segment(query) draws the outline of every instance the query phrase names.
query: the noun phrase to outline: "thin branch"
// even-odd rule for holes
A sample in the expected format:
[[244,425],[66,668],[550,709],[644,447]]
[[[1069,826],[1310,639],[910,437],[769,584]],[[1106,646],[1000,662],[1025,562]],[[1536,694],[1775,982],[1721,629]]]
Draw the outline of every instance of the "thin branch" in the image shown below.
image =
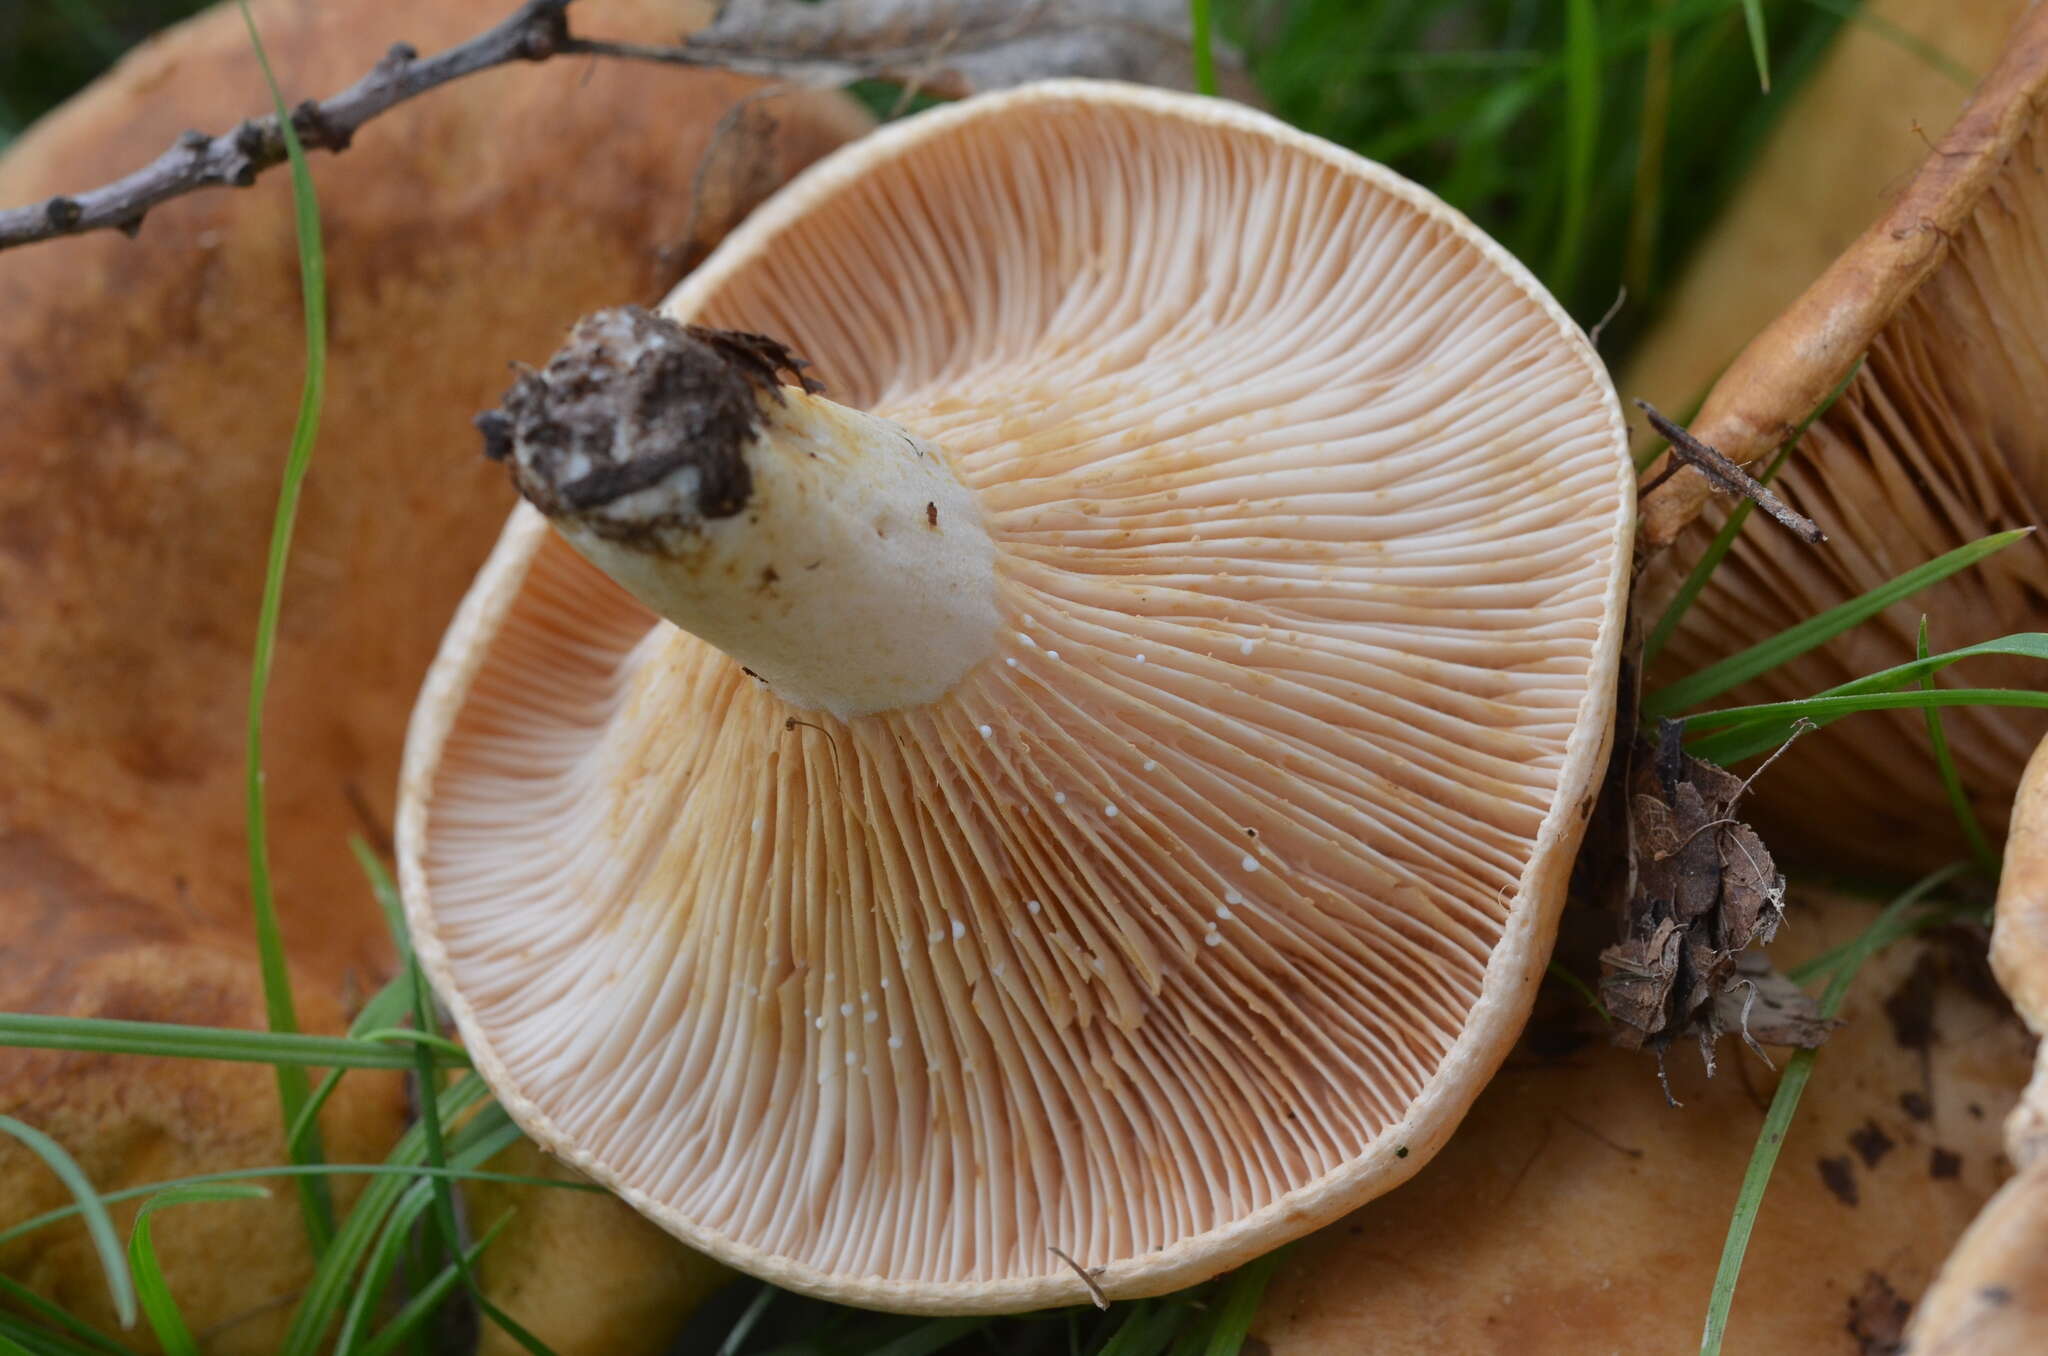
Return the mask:
[[[278,117],[246,119],[229,132],[214,137],[194,130],[180,134],[173,146],[149,165],[103,187],[0,212],[0,249],[103,229],[117,229],[133,236],[151,207],[205,187],[249,187],[260,173],[287,160]],[[528,0],[509,17],[484,33],[426,59],[408,44],[395,44],[361,80],[326,100],[301,102],[292,112],[292,125],[307,150],[343,151],[363,124],[396,105],[456,79],[517,61],[542,61],[563,51],[571,40],[565,10],[571,0]]]
[[1669,442],[1673,457],[1671,465],[1642,491],[1646,495],[1682,464],[1694,467],[1720,492],[1747,499],[1808,544],[1821,545],[1827,539],[1816,523],[1789,508],[1768,488],[1714,448],[1693,437],[1687,430],[1666,418],[1647,402],[1639,399],[1635,403],[1643,410],[1652,428]]
[[[341,151],[368,120],[431,89],[498,66],[575,55],[737,71],[776,79],[791,85],[839,85],[863,78],[891,80],[939,97],[953,98],[1046,75],[1080,73],[1173,84],[1187,64],[1180,0],[1040,0],[1020,8],[1014,0],[954,0],[945,5],[864,0],[860,7],[800,4],[782,0],[729,3],[710,27],[672,47],[584,38],[572,34],[566,11],[572,0],[527,0],[499,25],[426,59],[409,45],[395,45],[362,79],[329,99],[300,103],[290,118],[306,150]],[[201,189],[250,186],[262,172],[287,160],[278,118],[250,118],[220,136],[187,130],[151,164],[103,187],[0,211],[0,249],[107,228],[133,235],[155,205]]]

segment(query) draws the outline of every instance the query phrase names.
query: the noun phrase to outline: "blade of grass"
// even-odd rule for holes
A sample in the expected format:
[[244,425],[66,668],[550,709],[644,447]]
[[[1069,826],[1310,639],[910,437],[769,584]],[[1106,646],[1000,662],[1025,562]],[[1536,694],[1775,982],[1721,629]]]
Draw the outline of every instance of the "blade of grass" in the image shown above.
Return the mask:
[[[242,16],[281,127],[290,167],[299,255],[306,341],[306,370],[299,408],[276,505],[251,665],[246,737],[245,808],[251,903],[255,921],[268,1024],[274,1032],[296,1033],[298,1022],[275,902],[268,847],[263,750],[264,714],[277,637],[285,572],[300,498],[320,420],[325,384],[326,305],[324,257],[317,204],[306,159],[246,0],[239,0]],[[299,1194],[309,1242],[317,1259],[335,1233],[333,1203],[324,1178],[308,1177],[299,1180]],[[312,1093],[304,1068],[280,1063],[275,1071],[285,1127],[297,1125]],[[324,1157],[316,1121],[288,1144],[297,1163],[316,1163]]]
[[137,1356],[132,1350],[97,1330],[75,1315],[8,1277],[0,1275],[0,1297],[40,1319],[54,1329],[65,1329],[86,1349],[108,1356]]
[[[1930,744],[1947,797],[1978,868],[1990,879],[1998,879],[2000,865],[1965,791],[1946,736],[1939,708],[1930,706],[1925,711]],[[1916,659],[1924,664],[1929,658],[1928,619],[1922,615],[1916,643]],[[1931,690],[1935,681],[1931,672],[1919,680],[1922,690]]]
[[[549,1347],[491,1301],[475,1277],[462,1248],[459,1224],[450,1182],[438,1174],[431,1179],[434,1215],[446,1248],[453,1257],[461,1281],[481,1313],[533,1356],[554,1356]],[[434,1039],[433,999],[423,971],[414,956],[408,968],[411,977],[416,1031],[411,1034],[424,1038],[415,1048],[419,1083],[430,1093],[421,1099],[420,1127],[424,1135],[426,1162],[433,1167],[447,1166],[447,1149],[433,1091],[437,1088],[436,1068],[423,1040]]]
[[71,1193],[101,1264],[117,1318],[124,1328],[134,1326],[137,1316],[137,1302],[133,1279],[103,1197],[97,1192],[73,1156],[47,1134],[11,1116],[0,1114],[0,1131],[13,1136],[46,1164]]
[[359,1039],[367,1042],[410,1045],[440,1052],[449,1058],[439,1067],[464,1062],[468,1056],[461,1045],[443,1036],[410,1028],[385,1028],[364,1033]]
[[[1957,662],[1977,656],[2003,656],[2048,660],[2048,633],[2016,633],[1880,670],[1813,695],[1819,699],[1871,693],[1900,691]],[[1698,713],[1687,718],[1688,728],[1695,732],[1744,727],[1755,731],[1769,722],[1756,712],[1772,709],[1772,704],[1757,707],[1733,707]]]
[[393,981],[403,996],[406,1009],[411,1006],[411,981],[403,972],[410,965],[413,954],[410,935],[405,921],[401,897],[385,866],[369,843],[360,836],[352,836],[350,840],[351,851],[371,888],[399,956],[401,973]]
[[2029,535],[2034,529],[2024,528],[1983,537],[1912,569],[1850,601],[1824,611],[1765,640],[1644,697],[1643,714],[1649,720],[1683,713],[1820,645],[1901,600],[1975,564]]
[[928,1356],[988,1325],[989,1319],[980,1315],[937,1319],[924,1323],[915,1329],[871,1350],[871,1356]]
[[144,1203],[133,1221],[128,1246],[128,1260],[133,1273],[140,1307],[166,1356],[199,1356],[199,1347],[169,1289],[154,1246],[152,1216],[160,1210],[182,1204],[265,1198],[270,1194],[261,1187],[244,1184],[207,1185],[166,1189]]
[[[0,1356],[49,1356],[53,1352],[60,1356],[67,1356],[63,1348],[53,1345],[33,1348],[16,1339],[6,1331],[6,1326],[0,1326]],[[32,1337],[42,1337],[41,1333],[28,1333]],[[8,1316],[0,1315],[0,1320],[4,1320]]]
[[410,1337],[454,1289],[459,1280],[496,1238],[512,1217],[509,1213],[498,1221],[471,1247],[457,1254],[457,1261],[452,1262],[423,1287],[361,1351],[360,1356],[384,1356]]
[[[1773,728],[1805,718],[1817,726],[1830,724],[1846,715],[1875,710],[1925,710],[1930,708],[1983,706],[2048,709],[2048,692],[2018,689],[1939,689],[1934,690],[1810,698],[1731,710],[1724,714],[1760,719]],[[1713,735],[1687,745],[1689,754],[1726,766],[1764,752],[1782,742],[1760,738],[1755,729],[1747,727]]]
[[1189,0],[1194,76],[1197,92],[1213,97],[1218,92],[1212,43],[1212,16],[1210,0]]
[[[281,1066],[383,1069],[410,1069],[415,1058],[409,1051],[384,1044],[333,1037],[147,1022],[12,1013],[0,1014],[0,1044],[13,1047],[74,1050],[104,1053],[277,1064]],[[433,1058],[449,1067],[463,1067],[464,1062],[437,1050]]]
[[[1701,1344],[1701,1356],[1719,1356],[1741,1267],[1762,1199],[1804,1089],[1810,1079],[1817,1051],[1801,1048],[1789,1058],[1740,1187],[1712,1292]],[[1896,898],[1850,946],[1836,966],[1818,1004],[1823,1018],[1833,1018],[1858,970],[1879,949],[1881,930],[1910,911],[1920,900],[1968,867],[1960,862],[1931,873]]]
[[1203,1356],[1236,1356],[1241,1351],[1268,1285],[1285,1249],[1277,1249],[1240,1267],[1223,1281]]
[[[1753,501],[1745,499],[1736,504],[1711,543],[1673,597],[1643,645],[1642,668],[1648,669],[1729,550],[1755,506]],[[1836,385],[1783,442],[1758,480],[1768,486],[1815,422],[1826,414],[1861,370],[1864,360],[1859,358]]]
[[1769,94],[1771,87],[1768,54],[1768,42],[1761,0],[1742,0],[1743,15],[1762,93]]
[[1583,979],[1558,962],[1554,960],[1547,965],[1547,974],[1562,983],[1579,997],[1608,1025],[1612,1024],[1611,1015],[1594,989]]
[[1565,116],[1563,129],[1565,170],[1562,211],[1546,281],[1555,295],[1568,296],[1573,289],[1580,263],[1598,132],[1600,93],[1601,48],[1598,13],[1592,0],[1567,0],[1565,39]]
[[1126,1317],[1100,1349],[1097,1356],[1161,1356],[1185,1316],[1174,1307],[1159,1300],[1139,1300],[1129,1306]]
[[[379,1233],[383,1223],[420,1173],[414,1173],[377,1180],[363,1191],[337,1231],[334,1245],[319,1261],[285,1338],[283,1356],[313,1356],[325,1347],[325,1339],[343,1311],[351,1280]],[[442,1117],[452,1116],[487,1097],[481,1078],[469,1073],[450,1086],[437,1100],[436,1113]],[[423,1165],[426,1133],[416,1121],[386,1156],[387,1164]],[[467,1129],[485,1119],[480,1113]]]
[[431,1184],[422,1178],[406,1191],[390,1214],[365,1262],[360,1280],[346,1307],[332,1350],[339,1356],[348,1356],[358,1350],[363,1330],[372,1317],[372,1311],[388,1292],[397,1266],[410,1245],[413,1225],[432,1203]]
[[[167,1189],[218,1182],[291,1177],[316,1173],[410,1179],[441,1173],[451,1180],[492,1182],[595,1193],[605,1190],[593,1183],[453,1166],[439,1170],[417,1163],[334,1163],[314,1165],[281,1165],[230,1170],[163,1180],[101,1194],[99,1199],[109,1205],[143,1197]],[[0,1231],[0,1247],[41,1229],[81,1215],[83,1209],[75,1204],[56,1208]]]
[[[401,974],[388,981],[359,1011],[347,1034],[352,1039],[368,1039],[370,1033],[391,1027],[402,1018],[410,1002],[409,987]],[[337,1067],[326,1074],[287,1132],[288,1158],[293,1156],[290,1148],[316,1122],[316,1118],[337,1089],[346,1070]]]
[[764,1282],[728,1331],[717,1352],[717,1356],[738,1356],[747,1339],[769,1305],[780,1291],[774,1285]]

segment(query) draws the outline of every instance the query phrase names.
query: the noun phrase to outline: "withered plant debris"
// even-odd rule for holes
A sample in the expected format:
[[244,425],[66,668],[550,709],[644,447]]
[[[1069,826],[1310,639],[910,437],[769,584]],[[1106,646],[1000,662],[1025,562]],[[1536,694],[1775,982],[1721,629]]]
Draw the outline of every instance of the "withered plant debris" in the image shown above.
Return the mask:
[[[1193,88],[1192,33],[1186,0],[820,0],[726,0],[713,23],[689,37],[684,48],[709,64],[798,83],[833,86],[871,77],[950,99],[1016,85],[1056,73],[1107,78],[1185,89]],[[1222,74],[1234,73],[1235,54],[1215,48]]]
[[1663,722],[1655,746],[1639,738],[1630,753],[1627,826],[1630,883],[1620,941],[1601,952],[1601,996],[1613,1021],[1613,1039],[1622,1046],[1662,1052],[1681,1037],[1695,1038],[1711,1076],[1720,1037],[1734,1033],[1761,1056],[1763,1045],[1816,1047],[1834,1023],[1821,1017],[1812,998],[1748,948],[1769,943],[1782,917],[1785,883],[1760,837],[1734,814],[1747,782],[1683,752],[1683,722]]
[[1904,1333],[1912,1305],[1895,1291],[1884,1276],[1874,1271],[1868,1273],[1862,1289],[1848,1300],[1847,1332],[1857,1343],[1859,1356],[1895,1356],[1905,1350]]
[[1689,465],[1700,471],[1718,492],[1747,499],[1808,544],[1819,545],[1827,539],[1816,523],[1786,506],[1766,485],[1749,475],[1745,469],[1664,416],[1643,399],[1634,402],[1642,409],[1652,428],[1670,444],[1671,458],[1665,469],[1640,491],[1646,495],[1670,477],[1680,466]]
[[[772,77],[791,85],[838,86],[869,78],[900,83],[906,92],[955,97],[1056,76],[1097,76],[1182,88],[1193,87],[1192,31],[1183,0],[823,0],[728,0],[708,27],[671,46],[616,42],[572,31],[567,0],[524,0],[494,27],[438,54],[425,55],[401,40],[357,83],[322,100],[305,99],[290,112],[292,128],[307,151],[345,151],[362,125],[400,103],[454,80],[510,64],[580,56],[729,69]],[[276,116],[258,116],[218,135],[188,128],[156,160],[109,184],[23,206],[0,208],[0,249],[94,230],[115,229],[134,235],[155,205],[203,189],[246,186],[287,158],[282,126]],[[1254,92],[1234,51],[1213,43],[1224,94],[1249,99]]]

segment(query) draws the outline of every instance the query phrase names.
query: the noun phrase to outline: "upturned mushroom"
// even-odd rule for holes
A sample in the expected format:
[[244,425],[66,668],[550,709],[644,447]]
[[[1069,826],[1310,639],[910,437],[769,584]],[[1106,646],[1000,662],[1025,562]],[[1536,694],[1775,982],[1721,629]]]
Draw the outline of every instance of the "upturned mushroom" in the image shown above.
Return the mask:
[[[1921,1356],[2022,1356],[2048,1348],[2048,1042],[2037,1046],[2033,1077],[2004,1121],[2004,1149],[2015,1173],[1986,1205],[1956,1247],[1914,1318],[1906,1350]],[[2048,740],[2044,740],[2030,760],[2013,810],[1996,905],[1991,962],[2000,984],[2034,1037],[2048,1036]]]
[[1609,738],[1633,507],[1618,403],[1591,346],[1520,265],[1432,197],[1381,168],[1240,106],[1108,84],[1057,81],[918,115],[818,164],[751,218],[662,308],[597,315],[483,423],[525,496],[442,645],[409,730],[398,826],[402,880],[421,956],[500,1100],[539,1142],[713,1256],[785,1285],[852,1303],[909,1310],[990,1311],[1161,1292],[1237,1264],[1403,1181],[1436,1151],[1515,1038],[1540,975]]
[[[280,176],[159,206],[134,240],[107,233],[0,253],[0,814],[0,1009],[258,1027],[265,1019],[246,896],[242,707],[276,485],[299,400],[301,320],[289,184]],[[820,90],[762,101],[728,138],[714,133],[762,83],[718,72],[554,63],[462,81],[373,121],[346,155],[314,158],[330,265],[329,402],[298,534],[267,721],[273,862],[303,1025],[337,1033],[391,963],[388,937],[347,841],[389,818],[404,719],[444,624],[503,516],[488,467],[422,461],[417,450],[502,387],[505,355],[543,356],[569,318],[619,296],[659,296],[734,220],[797,168],[870,125],[852,102]],[[280,1161],[282,1129],[271,1072],[256,1066],[0,1048],[0,1109],[58,1137],[102,1190]],[[0,204],[15,206],[108,180],[156,157],[180,128],[226,129],[268,101],[240,8],[230,2],[158,36],[10,145],[0,161]],[[158,1238],[170,1291],[215,1356],[275,1353],[313,1263],[290,1188],[266,1200],[191,1207],[162,1216]],[[431,52],[504,17],[505,0],[328,0],[252,6],[292,96],[344,89],[402,37]],[[551,1260],[551,1281],[605,1268],[567,1307],[530,1285],[492,1294],[564,1355],[663,1350],[689,1254],[616,1225],[608,1233],[643,1256],[634,1267],[581,1252]],[[116,1332],[100,1265],[82,1227],[69,1223],[22,1238],[0,1254],[0,1274]],[[329,1106],[327,1149],[339,1160],[378,1159],[410,1114],[396,1078],[351,1072]],[[579,0],[578,21],[594,33],[656,42],[705,19],[709,7],[672,0]],[[0,1221],[13,1224],[63,1200],[64,1187],[25,1145],[0,1134]],[[488,1254],[487,1283],[516,1279],[523,1230],[536,1214],[627,1212],[588,1193],[527,1210]]]
[[[1734,360],[1706,400],[1692,432],[1738,462],[1763,457],[1789,436],[1861,359],[1863,366],[1830,410],[1813,424],[1773,485],[1779,496],[1830,534],[1818,550],[1760,523],[1744,530],[1666,646],[1651,679],[1685,675],[1982,535],[2041,524],[2048,474],[2042,403],[2048,388],[2048,270],[2048,9],[2037,6],[2022,18],[1967,106],[1876,221]],[[1785,852],[1853,871],[1930,869],[1967,851],[1918,711],[1864,714],[1811,736],[1755,786],[1758,825]],[[2048,627],[2048,542],[2039,533],[1728,694],[1731,704],[1796,699],[1913,658],[1919,621],[1927,616],[1936,650]],[[1994,833],[2001,830],[2025,761],[2048,724],[2041,711],[1976,706],[1944,713],[1948,741],[1975,812]],[[1687,535],[1642,585],[1646,599],[1667,597],[1720,518],[1697,475],[1685,470],[1644,500],[1644,540],[1653,550]],[[2037,687],[2038,663],[1986,658],[1957,671],[1973,687]]]

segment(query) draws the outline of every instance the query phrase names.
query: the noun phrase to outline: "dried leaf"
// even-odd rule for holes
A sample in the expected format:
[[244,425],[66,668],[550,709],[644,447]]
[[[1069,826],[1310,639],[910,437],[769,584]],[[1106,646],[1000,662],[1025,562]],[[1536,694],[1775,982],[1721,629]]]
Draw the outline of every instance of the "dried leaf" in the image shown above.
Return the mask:
[[1630,1048],[1648,1046],[1661,1052],[1682,1035],[1697,1039],[1710,1074],[1721,1036],[1735,1032],[1760,1053],[1762,1044],[1817,1046],[1829,1028],[1803,993],[1746,949],[1771,940],[1781,916],[1784,884],[1764,843],[1735,813],[1747,783],[1722,769],[1687,756],[1681,746],[1682,725],[1667,721],[1655,746],[1639,740],[1630,752],[1629,841],[1632,887],[1625,909],[1622,941],[1602,952],[1602,997],[1615,1021],[1615,1040]]
[[[959,97],[1053,76],[1093,76],[1182,89],[1193,88],[1192,35],[1185,0],[821,0],[728,0],[712,24],[689,37],[687,47],[731,69],[812,85],[840,85],[867,78],[888,80],[944,97]],[[1234,54],[1217,45],[1218,71],[1235,77],[1223,91],[1234,96],[1249,89]]]
[[1786,976],[1777,971],[1763,954],[1751,951],[1733,958],[1731,981],[1717,992],[1709,1019],[1710,1039],[1733,1033],[1761,1055],[1763,1045],[1817,1049],[1840,1021],[1823,1017],[1815,1000]]

